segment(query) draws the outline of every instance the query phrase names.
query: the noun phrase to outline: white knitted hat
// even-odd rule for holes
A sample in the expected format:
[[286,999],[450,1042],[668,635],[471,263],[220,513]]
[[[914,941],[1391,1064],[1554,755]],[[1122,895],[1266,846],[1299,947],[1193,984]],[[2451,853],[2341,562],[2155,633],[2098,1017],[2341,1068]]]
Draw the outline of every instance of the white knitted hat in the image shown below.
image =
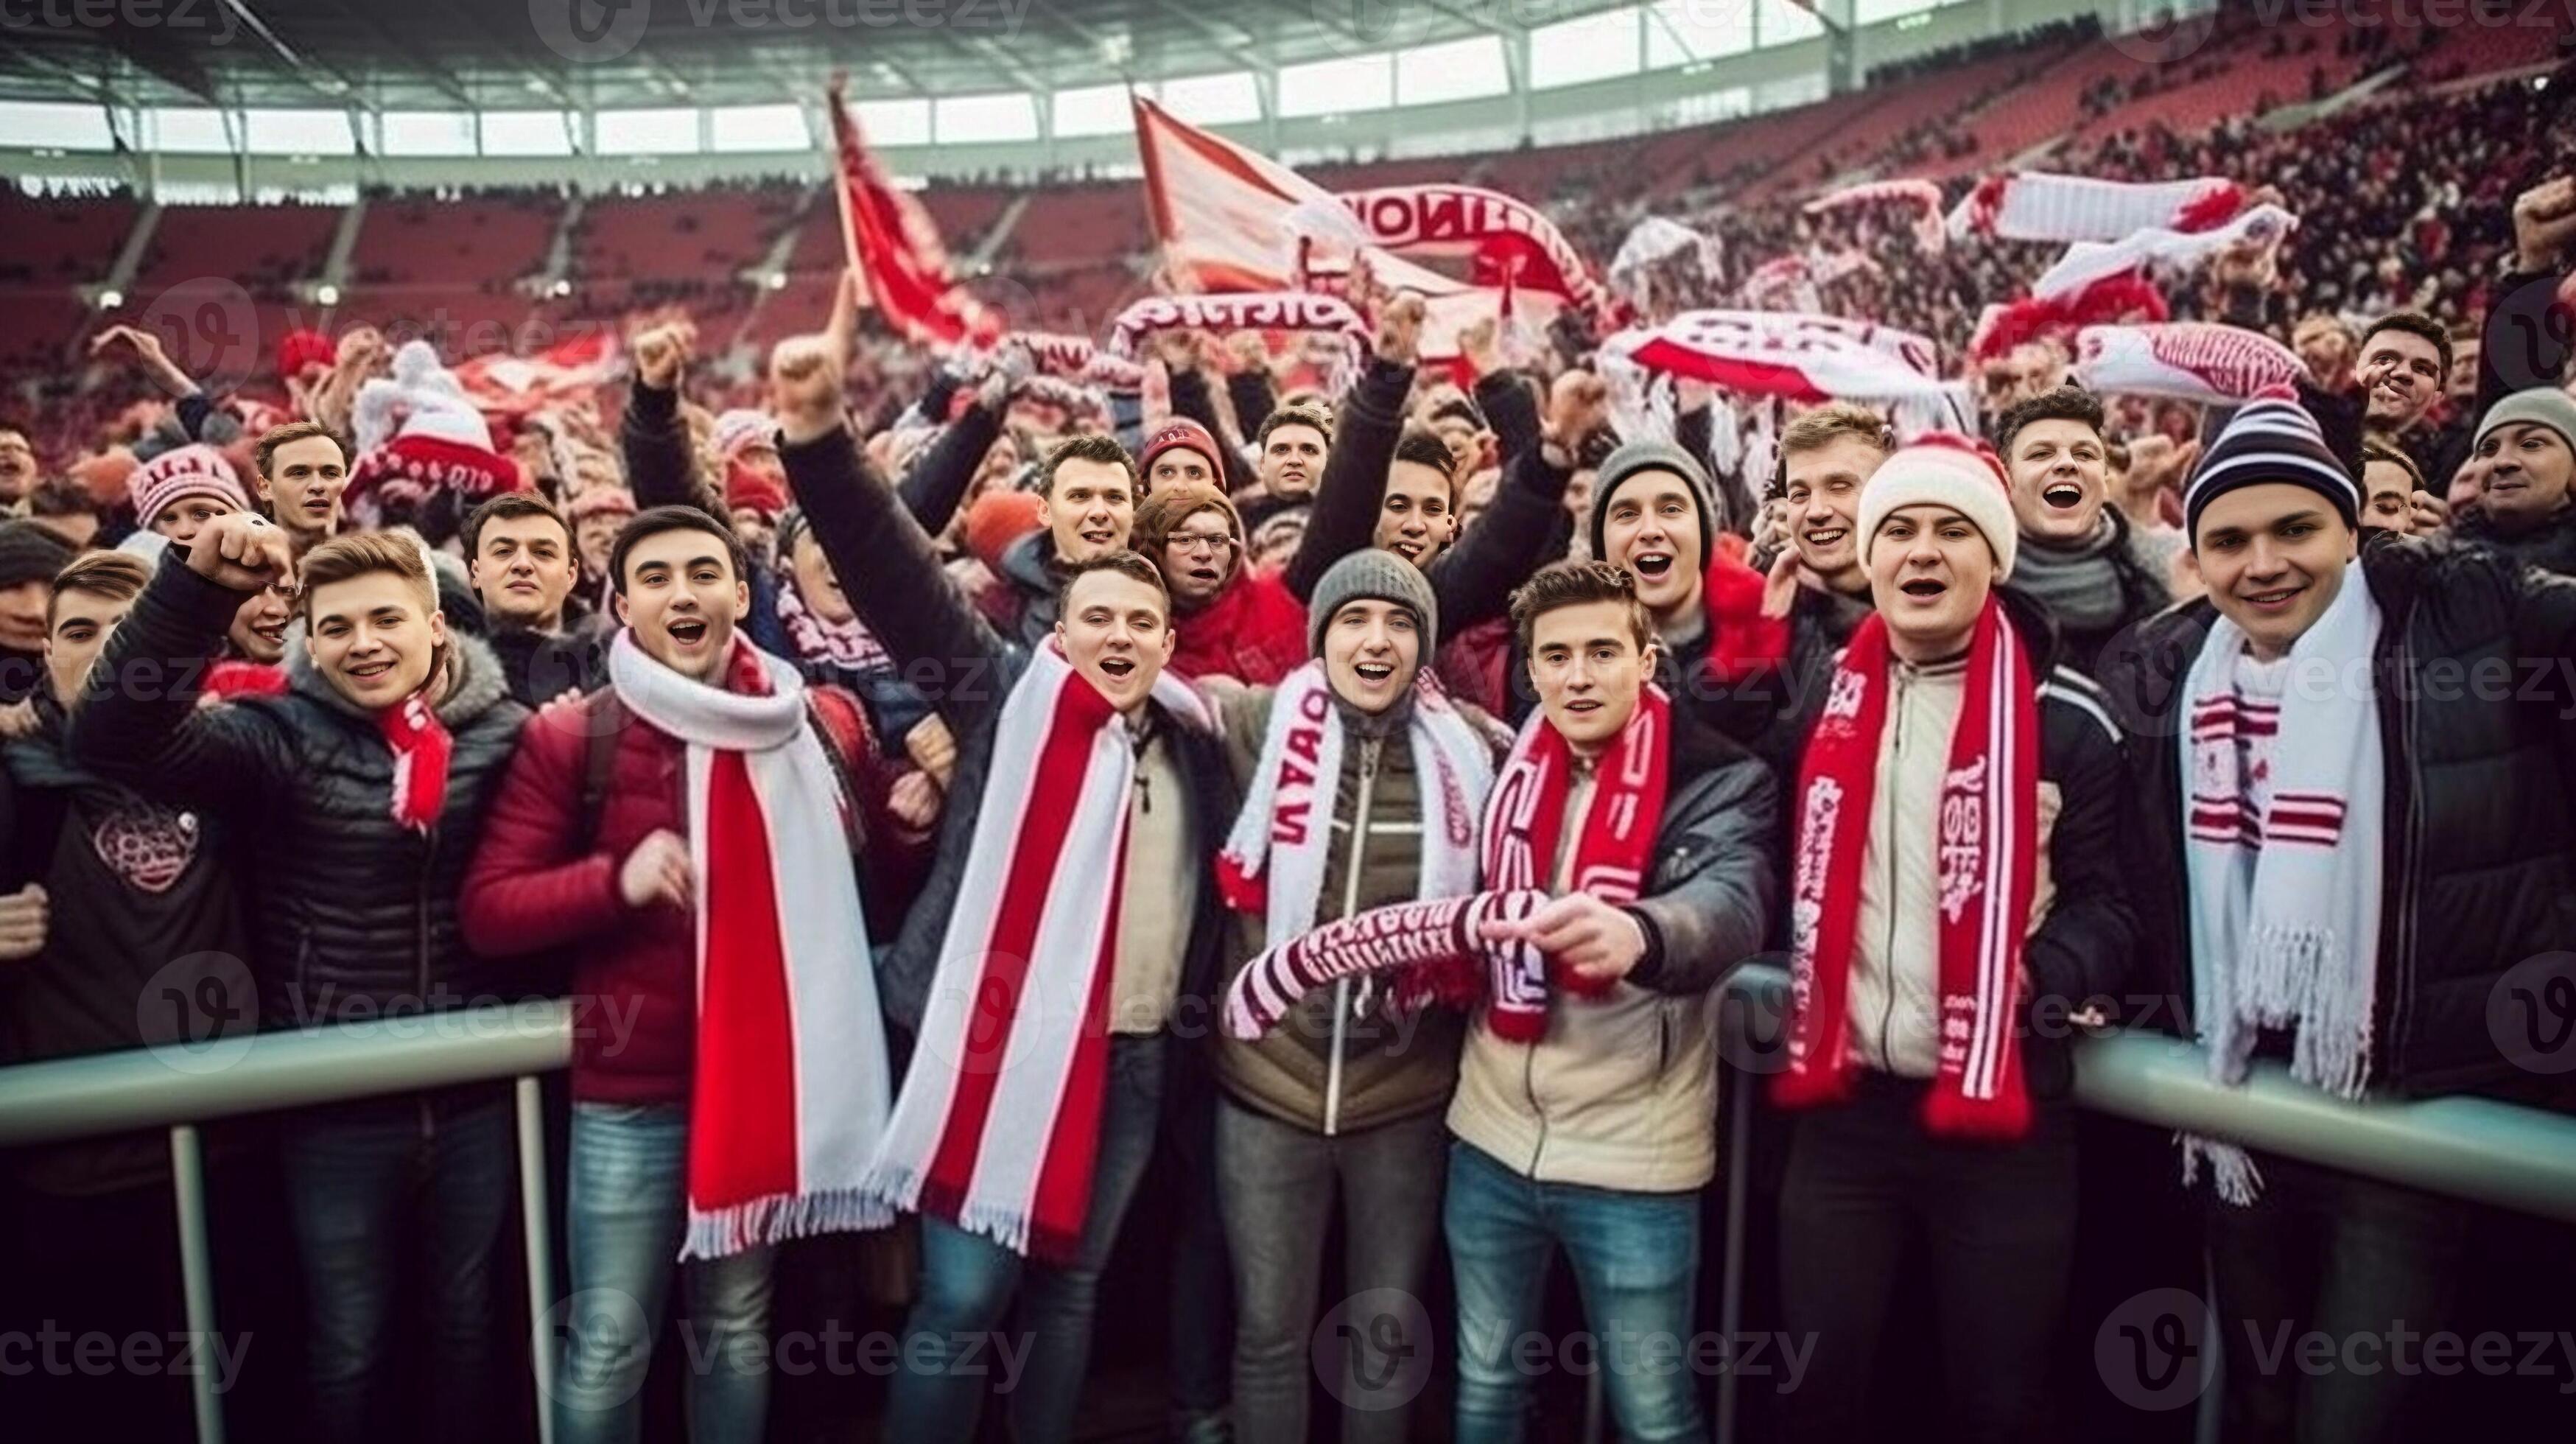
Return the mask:
[[2017,556],[2018,528],[2004,471],[1993,449],[1981,441],[1951,432],[1929,432],[1918,437],[1889,456],[1864,484],[1859,505],[1860,553],[1864,566],[1880,530],[1890,513],[1910,505],[1933,504],[1951,508],[1980,529],[1996,557],[1996,582],[2008,581]]

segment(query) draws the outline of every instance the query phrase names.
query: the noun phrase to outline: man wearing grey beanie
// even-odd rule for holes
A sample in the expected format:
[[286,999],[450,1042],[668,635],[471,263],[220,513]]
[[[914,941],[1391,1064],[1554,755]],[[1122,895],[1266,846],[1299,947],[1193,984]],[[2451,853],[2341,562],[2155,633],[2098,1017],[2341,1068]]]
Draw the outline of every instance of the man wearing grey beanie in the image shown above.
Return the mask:
[[2509,394],[2485,412],[2464,471],[2476,473],[2479,490],[2475,501],[2463,510],[2453,530],[2463,540],[2488,547],[2549,572],[2576,576],[2576,509],[2569,508],[2571,479],[2576,479],[2576,397],[2557,387],[2537,387]]
[[[1223,716],[1227,755],[1247,800],[1218,862],[1219,884],[1233,913],[1226,974],[1315,926],[1389,903],[1462,895],[1475,889],[1474,839],[1492,778],[1495,741],[1484,718],[1422,679],[1440,620],[1431,582],[1419,568],[1394,553],[1370,548],[1343,556],[1316,582],[1309,613],[1310,660],[1270,688],[1201,678]],[[1463,1018],[1452,1008],[1418,1008],[1399,1018],[1386,1007],[1387,990],[1351,979],[1308,994],[1259,1042],[1219,1036],[1216,1149],[1219,1201],[1232,1257],[1237,1307],[1233,1402],[1235,1437],[1249,1444],[1307,1439],[1308,1345],[1318,1307],[1319,1265],[1338,1192],[1350,1252],[1344,1289],[1419,1291],[1437,1238],[1446,1149],[1444,1113],[1455,1082]],[[1429,1339],[1392,1340],[1360,1337],[1328,1383],[1345,1403],[1341,1439],[1395,1443],[1408,1437],[1399,1361]]]

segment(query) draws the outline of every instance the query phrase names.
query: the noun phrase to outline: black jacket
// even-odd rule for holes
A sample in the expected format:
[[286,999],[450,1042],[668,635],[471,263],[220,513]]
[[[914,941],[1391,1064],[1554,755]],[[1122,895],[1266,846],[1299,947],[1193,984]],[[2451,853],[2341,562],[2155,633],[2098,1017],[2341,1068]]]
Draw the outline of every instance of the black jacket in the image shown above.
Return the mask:
[[[878,971],[886,1017],[906,1035],[917,1034],[938,968],[948,923],[958,900],[1002,709],[1030,654],[997,635],[949,586],[925,533],[843,430],[781,451],[792,487],[839,574],[864,579],[847,592],[859,615],[942,716],[956,741],[957,762],[928,880]],[[1223,916],[1211,865],[1233,820],[1238,800],[1219,734],[1197,732],[1167,720],[1165,734],[1178,750],[1196,842],[1206,853],[1199,893],[1202,903],[1190,924],[1175,1019],[1173,1062],[1187,1086],[1166,1086],[1165,1095],[1175,1106],[1193,1097],[1202,1105],[1214,1091],[1205,1042],[1219,982]]]
[[375,720],[332,691],[300,646],[288,655],[289,691],[204,709],[197,705],[207,661],[219,656],[242,595],[194,573],[175,554],[166,558],[111,640],[69,729],[68,750],[77,763],[162,801],[219,812],[260,856],[249,901],[254,960],[264,1018],[278,1026],[448,1008],[522,994],[521,970],[488,962],[466,948],[457,923],[457,893],[479,837],[487,797],[505,775],[526,710],[507,695],[500,666],[482,642],[450,631],[453,683],[436,712],[453,739],[441,820],[426,836],[401,824],[390,813],[393,759]]
[[[2516,1075],[2488,1030],[2487,1002],[2501,975],[2522,960],[2576,946],[2576,704],[2576,582],[2547,576],[2475,547],[2381,534],[2365,543],[2362,573],[2384,617],[2374,670],[2385,765],[2381,929],[2371,1052],[2376,1086],[2416,1095],[2487,1089]],[[2178,606],[2138,629],[2101,675],[2130,740],[2141,830],[2130,856],[2152,965],[2165,970],[2161,992],[2187,1007],[2191,998],[2181,759],[2182,686],[2216,612],[2206,598]]]
[[2490,549],[2514,560],[2559,576],[2576,576],[2576,505],[2565,507],[2538,526],[2525,531],[2508,533],[2475,504],[2464,509],[2454,522],[2451,534],[2457,541]]
[[1874,612],[1869,601],[1801,585],[1793,597],[1787,655],[1777,664],[1763,667],[1732,683],[1719,682],[1707,674],[1705,663],[1716,628],[1726,624],[1714,616],[1700,638],[1687,647],[1671,648],[1672,686],[1678,686],[1702,718],[1719,731],[1748,747],[1777,773],[1784,789],[1795,786],[1806,740],[1818,715],[1839,653],[1862,621]]
[[[1526,384],[1514,373],[1502,372],[1480,379],[1475,396],[1496,431],[1504,458],[1502,479],[1488,509],[1422,570],[1434,593],[1440,631],[1433,647],[1507,611],[1511,593],[1539,568],[1564,553],[1571,526],[1561,505],[1571,473],[1549,466],[1539,453],[1540,431],[1536,405]],[[1310,601],[1315,584],[1334,560],[1372,544],[1397,443],[1405,427],[1403,409],[1414,375],[1412,368],[1373,361],[1337,409],[1333,439],[1298,561],[1282,574],[1300,601]]]

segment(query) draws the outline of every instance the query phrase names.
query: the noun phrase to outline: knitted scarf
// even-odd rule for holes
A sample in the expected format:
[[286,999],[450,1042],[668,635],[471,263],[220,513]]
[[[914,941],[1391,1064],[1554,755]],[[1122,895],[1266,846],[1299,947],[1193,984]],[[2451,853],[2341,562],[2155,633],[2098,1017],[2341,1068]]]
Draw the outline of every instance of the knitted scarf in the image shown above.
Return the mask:
[[390,810],[395,819],[416,831],[425,833],[438,821],[443,809],[452,749],[452,737],[437,716],[432,695],[446,680],[441,667],[421,689],[375,714],[377,725],[393,756]]
[[[2349,563],[2337,597],[2289,650],[2290,675],[2276,714],[2240,706],[2234,685],[2245,634],[2224,616],[2215,619],[2182,687],[2190,724],[2178,737],[2182,775],[2187,778],[2185,854],[2196,1024],[2214,1080],[2240,1084],[2261,1028],[2295,1028],[2291,1076],[2344,1098],[2360,1097],[2369,1079],[2381,898],[2384,755],[2370,671],[2383,620],[2357,560]],[[2222,1200],[2251,1204],[2261,1181],[2243,1150],[2197,1137],[2183,1139],[2186,1182],[2206,1156]],[[2240,778],[2239,735],[2276,728],[2269,777]]]
[[892,1086],[880,1014],[837,775],[809,718],[804,685],[792,666],[736,638],[722,688],[687,678],[645,656],[629,631],[620,631],[609,649],[609,684],[631,714],[685,744],[686,825],[694,886],[697,1021],[687,1157],[687,1223],[680,1258],[716,1258],[810,1234],[884,1226],[892,1213],[862,1190],[864,1167],[885,1128]]
[[[1575,769],[1572,750],[1541,711],[1524,727],[1486,802],[1481,853],[1487,891],[1467,896],[1385,906],[1346,917],[1272,944],[1237,975],[1224,1002],[1224,1024],[1231,1036],[1251,1041],[1269,1031],[1304,992],[1353,974],[1403,969],[1395,997],[1400,1008],[1432,997],[1464,1006],[1483,1001],[1485,1023],[1499,1038],[1534,1044],[1546,1033],[1551,984],[1593,997],[1609,988],[1561,971],[1526,941],[1485,941],[1483,923],[1525,920],[1549,901]],[[1570,849],[1572,887],[1617,905],[1633,902],[1642,890],[1667,795],[1671,710],[1667,695],[1650,683],[1626,726],[1593,764],[1594,790]]]
[[[1106,1077],[1106,1008],[1119,926],[1136,755],[1134,727],[1050,644],[1037,649],[1002,706],[993,743],[992,761],[913,1059],[882,1148],[867,1174],[870,1194],[892,1207],[930,1212],[1019,1253],[1057,1260],[1071,1255],[1085,1227]],[[1214,725],[1198,695],[1165,671],[1152,693],[1166,715],[1203,732]]]
[[[1265,915],[1269,944],[1282,944],[1312,928],[1318,912],[1334,825],[1346,729],[1319,659],[1288,675],[1273,696],[1265,738],[1246,799],[1216,865],[1219,887],[1229,907]],[[1421,854],[1417,898],[1453,897],[1476,889],[1476,818],[1493,784],[1493,766],[1485,744],[1425,670],[1416,674],[1404,728],[1423,802]]]
[[2127,601],[2114,555],[2127,545],[2126,523],[2116,507],[2105,503],[2091,536],[2070,546],[2036,539],[2025,532],[2018,552],[2012,585],[2044,603],[2063,626],[2079,631],[2111,627],[2124,612]]
[[801,660],[826,663],[852,671],[866,671],[892,665],[890,656],[864,625],[854,617],[838,622],[825,619],[802,599],[791,567],[783,563],[776,568],[774,611]]
[[[1929,1131],[1946,1137],[2011,1140],[2024,1136],[2031,1122],[2015,1031],[2025,942],[2035,883],[2039,732],[2034,684],[2025,648],[1997,601],[1990,597],[1973,630],[1965,691],[1937,808],[1900,807],[1899,825],[1937,826],[1940,1055],[1924,1118]],[[1840,1102],[1850,1091],[1849,982],[1892,664],[1885,620],[1874,613],[1855,633],[1835,671],[1825,707],[1806,748],[1799,792],[1792,903],[1793,962],[1788,1070],[1775,1079],[1774,1099],[1786,1108]]]

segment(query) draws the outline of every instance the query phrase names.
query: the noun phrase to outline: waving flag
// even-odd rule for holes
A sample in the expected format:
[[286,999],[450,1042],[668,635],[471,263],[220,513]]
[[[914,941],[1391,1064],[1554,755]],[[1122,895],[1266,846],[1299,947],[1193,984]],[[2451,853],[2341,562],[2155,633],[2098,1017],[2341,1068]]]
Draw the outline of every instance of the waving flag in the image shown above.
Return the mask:
[[989,344],[1001,334],[1003,321],[957,283],[933,221],[916,198],[897,187],[867,147],[836,86],[828,94],[837,158],[835,187],[851,265],[885,319],[910,341]]

